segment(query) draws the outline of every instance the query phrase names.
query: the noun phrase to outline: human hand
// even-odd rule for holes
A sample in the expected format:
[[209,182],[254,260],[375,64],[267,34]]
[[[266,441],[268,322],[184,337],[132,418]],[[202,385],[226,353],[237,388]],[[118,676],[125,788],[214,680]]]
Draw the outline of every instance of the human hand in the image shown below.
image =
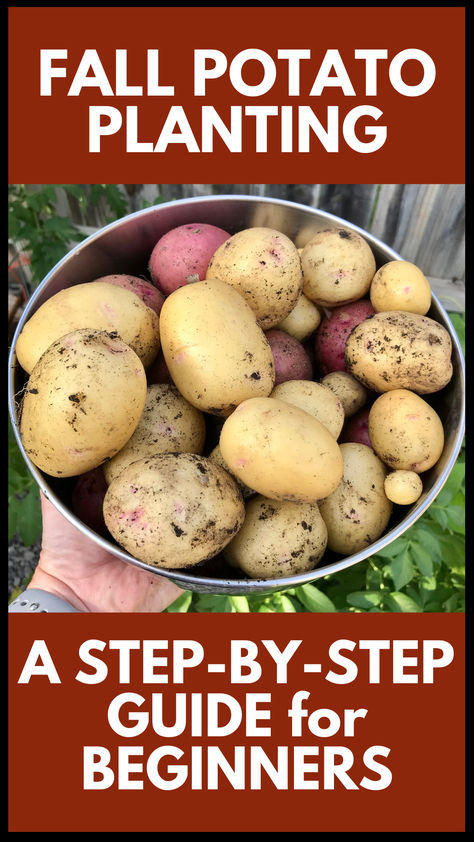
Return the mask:
[[182,590],[167,579],[123,561],[100,547],[69,522],[41,493],[41,502],[43,523],[42,546],[38,564],[28,587],[41,589],[64,599],[81,612],[161,612],[181,594]]

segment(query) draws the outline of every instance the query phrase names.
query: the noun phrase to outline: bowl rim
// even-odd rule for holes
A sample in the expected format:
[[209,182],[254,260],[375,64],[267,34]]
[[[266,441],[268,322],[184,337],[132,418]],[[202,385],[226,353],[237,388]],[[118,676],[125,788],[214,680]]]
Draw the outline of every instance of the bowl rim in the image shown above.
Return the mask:
[[[458,428],[449,458],[442,472],[422,501],[415,503],[398,524],[365,549],[309,571],[275,579],[230,579],[199,575],[183,568],[177,570],[155,567],[135,558],[121,548],[94,532],[74,515],[48,485],[44,475],[31,461],[24,450],[19,431],[14,390],[14,381],[17,364],[15,349],[18,337],[34,306],[52,276],[79,252],[108,231],[127,223],[130,219],[154,213],[168,207],[223,202],[267,203],[323,217],[333,224],[347,226],[359,233],[366,241],[385,252],[389,252],[392,260],[405,260],[400,254],[379,239],[362,228],[341,217],[315,207],[278,198],[240,194],[219,194],[176,199],[133,212],[98,229],[72,248],[46,275],[28,301],[14,333],[9,354],[8,406],[11,423],[16,440],[27,467],[44,495],[68,521],[102,548],[125,561],[143,569],[169,579],[184,588],[206,593],[237,595],[251,592],[263,594],[282,590],[313,582],[327,575],[340,572],[376,554],[398,538],[419,519],[437,497],[448,478],[459,454],[465,434],[465,362],[459,340],[447,312],[433,291],[432,299],[443,317],[444,327],[448,330],[459,361],[459,372],[461,383],[461,401]],[[199,567],[192,566],[188,569],[198,571]]]

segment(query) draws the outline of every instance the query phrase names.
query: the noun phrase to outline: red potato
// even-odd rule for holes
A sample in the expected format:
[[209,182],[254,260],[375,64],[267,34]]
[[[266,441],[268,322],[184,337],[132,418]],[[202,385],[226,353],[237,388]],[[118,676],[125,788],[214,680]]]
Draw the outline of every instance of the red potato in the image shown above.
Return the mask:
[[147,381],[148,385],[157,384],[171,383],[173,382],[166,363],[163,352],[161,349],[157,357],[147,371]]
[[341,437],[341,442],[363,444],[372,448],[372,444],[370,439],[368,426],[370,407],[362,410],[352,417],[344,427]]
[[317,364],[322,376],[335,371],[347,371],[344,355],[346,341],[353,328],[375,313],[372,303],[364,298],[360,300],[334,309],[329,316],[324,318],[316,332],[315,343],[315,352]]
[[159,289],[166,295],[186,284],[205,279],[209,262],[217,248],[230,237],[229,233],[215,226],[201,223],[181,225],[173,229],[159,239],[152,252],[149,262],[149,271],[153,281]]
[[275,386],[281,383],[291,380],[312,380],[313,376],[313,368],[310,358],[302,345],[298,340],[282,331],[272,329],[265,333],[273,354],[276,375],[275,378]]
[[112,274],[96,279],[96,281],[105,282],[128,289],[134,293],[149,307],[158,315],[159,315],[165,299],[161,292],[151,283],[140,277],[124,274]]
[[105,478],[102,465],[78,477],[75,483],[72,493],[72,508],[75,515],[87,526],[95,532],[104,537],[110,537],[105,522],[103,514],[103,503],[108,487]]

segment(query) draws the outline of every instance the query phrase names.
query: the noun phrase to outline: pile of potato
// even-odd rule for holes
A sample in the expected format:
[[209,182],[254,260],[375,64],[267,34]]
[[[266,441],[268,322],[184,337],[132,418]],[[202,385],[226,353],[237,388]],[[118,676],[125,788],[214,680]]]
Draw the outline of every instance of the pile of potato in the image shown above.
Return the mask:
[[301,250],[281,231],[255,227],[232,235],[213,225],[191,224],[177,227],[159,239],[149,258],[149,280],[118,273],[74,286],[53,295],[27,321],[16,343],[17,360],[28,375],[20,407],[20,434],[30,460],[49,476],[74,479],[71,504],[78,517],[98,533],[112,538],[134,557],[157,568],[186,568],[217,557],[253,578],[272,579],[312,570],[328,549],[345,557],[373,544],[388,527],[393,505],[411,505],[424,490],[421,475],[437,462],[444,448],[443,423],[424,397],[445,388],[452,375],[451,342],[447,329],[427,316],[431,303],[431,287],[422,272],[408,261],[392,261],[378,269],[368,243],[356,232],[339,226],[318,232]]

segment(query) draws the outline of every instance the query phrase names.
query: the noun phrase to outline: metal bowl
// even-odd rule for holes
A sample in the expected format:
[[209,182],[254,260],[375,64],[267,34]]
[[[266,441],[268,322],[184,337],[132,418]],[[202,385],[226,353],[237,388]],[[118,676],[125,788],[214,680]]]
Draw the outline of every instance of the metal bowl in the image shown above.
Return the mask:
[[395,507],[388,529],[382,537],[364,550],[347,557],[341,557],[327,551],[320,565],[312,571],[277,579],[261,580],[238,578],[241,574],[222,564],[218,559],[184,570],[157,569],[134,558],[114,543],[103,538],[84,525],[71,510],[71,483],[44,475],[26,456],[19,434],[16,397],[21,391],[26,378],[16,359],[15,349],[17,338],[25,323],[43,302],[62,289],[113,273],[146,274],[148,259],[157,240],[169,230],[181,224],[198,222],[214,224],[232,233],[254,226],[270,227],[287,234],[300,248],[320,229],[343,225],[361,234],[371,246],[378,267],[390,260],[403,258],[392,249],[362,229],[334,215],[302,205],[282,200],[232,195],[184,199],[167,203],[131,214],[99,230],[71,250],[44,278],[27,305],[16,330],[10,353],[9,409],[16,438],[26,464],[44,494],[68,520],[95,543],[127,562],[170,579],[181,587],[197,592],[234,595],[254,593],[265,594],[313,581],[323,576],[346,569],[375,554],[405,532],[430,505],[446,481],[459,453],[464,433],[465,388],[463,355],[456,335],[446,312],[434,294],[428,315],[446,327],[452,339],[454,372],[451,382],[442,391],[426,397],[442,419],[445,432],[445,446],[441,458],[431,470],[423,474],[424,490],[418,501],[411,508]]

